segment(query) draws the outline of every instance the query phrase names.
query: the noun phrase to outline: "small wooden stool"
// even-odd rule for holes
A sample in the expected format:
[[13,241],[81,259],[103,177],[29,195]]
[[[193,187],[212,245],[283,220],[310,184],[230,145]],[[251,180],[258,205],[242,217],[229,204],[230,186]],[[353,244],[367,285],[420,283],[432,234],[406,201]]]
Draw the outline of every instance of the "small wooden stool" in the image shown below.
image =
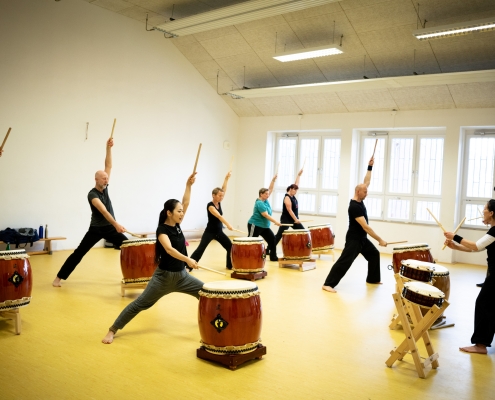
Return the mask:
[[[419,377],[424,379],[431,368],[436,369],[439,365],[438,361],[439,355],[435,352],[431,343],[428,330],[450,304],[444,300],[441,306],[433,305],[425,316],[422,315],[420,306],[404,298],[398,293],[393,293],[393,297],[398,314],[401,321],[406,338],[399,346],[390,352],[390,356],[385,363],[390,369],[396,360],[402,360],[405,355],[409,353],[413,358],[416,369]],[[417,343],[422,338],[429,357],[422,359],[419,354]],[[399,288],[403,288],[402,279],[398,273],[395,276]],[[411,317],[412,324],[409,321],[407,314]],[[414,329],[412,327],[413,323]]]
[[278,260],[279,266],[280,268],[285,267],[299,266],[298,267],[299,271],[302,272],[314,269],[316,269],[316,263],[314,258],[312,258],[308,260],[292,260],[280,259]]
[[16,335],[20,335],[21,333],[22,328],[20,310],[19,308],[13,308],[15,309],[10,309],[7,311],[1,311],[0,313],[0,317],[8,319],[12,319],[14,322],[15,331]]
[[317,255],[318,255],[318,259],[320,259],[322,254],[329,254],[332,256],[332,260],[335,261],[335,257],[334,250],[332,247],[332,249],[316,251],[312,251],[312,254]]
[[147,286],[151,278],[147,279],[149,280],[143,281],[130,282],[128,283],[124,282],[124,280],[121,281],[121,296],[125,298],[125,291],[128,289],[142,289],[144,290]]
[[237,279],[248,280],[254,282],[255,280],[264,279],[265,276],[267,276],[267,272],[263,270],[263,271],[254,272],[242,273],[235,271],[234,270],[231,274],[231,278]]
[[227,354],[223,355],[215,354],[209,352],[202,346],[197,349],[197,357],[202,359],[219,363],[225,366],[228,366],[231,370],[235,370],[237,366],[247,361],[255,359],[261,360],[264,354],[266,356],[266,347],[258,343],[258,347],[253,351],[248,353],[242,354]]

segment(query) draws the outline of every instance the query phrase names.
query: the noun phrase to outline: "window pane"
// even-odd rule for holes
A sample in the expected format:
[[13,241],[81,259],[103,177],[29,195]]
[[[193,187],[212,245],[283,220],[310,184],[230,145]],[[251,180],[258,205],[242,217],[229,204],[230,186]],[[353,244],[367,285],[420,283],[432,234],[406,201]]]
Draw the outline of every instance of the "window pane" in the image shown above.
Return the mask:
[[[280,164],[278,167],[278,178],[275,184],[279,187],[284,187],[288,186],[293,183],[294,183],[295,175],[296,148],[297,140],[296,138],[280,138],[278,142],[277,157],[278,161]],[[277,166],[274,167],[277,169]]]
[[[378,140],[374,157],[375,160],[370,185],[368,189],[371,192],[383,192],[384,186],[385,148],[386,138],[365,137],[363,145],[363,157],[362,161],[363,169],[366,168],[373,152],[375,146],[376,140]],[[359,173],[359,177],[364,171]]]
[[368,217],[371,218],[382,218],[382,213],[383,209],[382,204],[382,198],[371,197],[367,197],[365,200],[365,204],[367,211]]
[[325,138],[323,144],[324,144],[323,151],[323,159],[322,182],[322,189],[338,189],[338,183],[340,160],[340,155],[341,139],[335,138]]
[[336,214],[337,212],[337,204],[338,196],[336,195],[322,195],[321,198],[320,212],[322,213],[329,214]]
[[270,200],[271,205],[274,210],[282,210],[283,208],[282,203],[283,205],[283,201],[286,192],[280,191],[274,191],[274,193]]
[[388,199],[388,218],[395,219],[409,220],[410,210],[410,200],[394,199]]
[[495,138],[489,137],[474,137],[469,139],[468,171],[467,176],[467,182],[466,195],[469,197],[481,197],[492,198],[493,177],[495,142]]
[[304,212],[316,213],[316,195],[311,193],[300,193],[297,195],[298,203],[299,213]]
[[443,160],[443,154],[444,138],[420,138],[420,154],[418,176],[418,194],[441,195],[441,184]]
[[482,223],[483,219],[477,217],[481,217],[483,211],[484,205],[478,204],[466,204],[465,209],[465,215],[466,219],[465,224],[479,226],[486,226]]
[[306,188],[317,188],[318,157],[319,149],[319,139],[311,139],[300,139],[300,161],[301,167],[304,163],[304,172],[300,180],[300,186]]
[[439,219],[440,213],[440,202],[436,201],[417,201],[416,208],[416,213],[415,220],[425,222],[435,222],[427,210],[427,207],[431,211],[436,218]]
[[414,139],[410,138],[391,138],[391,157],[390,174],[389,191],[393,193],[411,193],[412,158],[413,152]]

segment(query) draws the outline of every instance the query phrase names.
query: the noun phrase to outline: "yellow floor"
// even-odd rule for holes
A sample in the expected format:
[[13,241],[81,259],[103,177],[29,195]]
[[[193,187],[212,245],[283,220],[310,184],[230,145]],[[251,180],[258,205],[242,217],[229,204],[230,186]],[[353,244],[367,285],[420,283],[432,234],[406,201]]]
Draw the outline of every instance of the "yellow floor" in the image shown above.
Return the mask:
[[[250,362],[233,371],[219,365],[195,358],[200,339],[197,322],[197,299],[176,293],[164,298],[149,310],[141,313],[119,334],[112,345],[102,345],[101,340],[120,311],[141,292],[137,289],[124,298],[120,296],[120,252],[112,249],[92,249],[62,288],[52,288],[51,281],[70,252],[64,251],[30,258],[34,276],[33,302],[22,310],[22,335],[15,335],[12,321],[0,318],[0,399],[298,399],[495,399],[494,349],[490,349],[488,356],[463,354],[457,350],[460,345],[468,345],[472,334],[474,302],[479,289],[474,286],[484,278],[486,267],[448,264],[452,286],[448,319],[456,323],[455,327],[429,332],[439,357],[440,368],[429,373],[426,380],[418,378],[410,356],[388,368],[384,364],[391,350],[404,339],[403,331],[392,331],[388,328],[394,309],[392,298],[395,283],[392,272],[385,268],[391,261],[390,256],[382,255],[382,285],[373,286],[365,284],[366,264],[361,255],[337,288],[338,294],[323,293],[321,286],[333,263],[328,255],[317,261],[317,269],[305,272],[278,268],[278,264],[267,262],[268,277],[256,283],[260,287],[264,314],[262,336],[268,354],[261,360]],[[201,262],[206,266],[224,271],[224,250],[213,241]],[[204,281],[231,279],[205,271],[195,271],[194,275]],[[189,252],[198,244],[192,243]]]

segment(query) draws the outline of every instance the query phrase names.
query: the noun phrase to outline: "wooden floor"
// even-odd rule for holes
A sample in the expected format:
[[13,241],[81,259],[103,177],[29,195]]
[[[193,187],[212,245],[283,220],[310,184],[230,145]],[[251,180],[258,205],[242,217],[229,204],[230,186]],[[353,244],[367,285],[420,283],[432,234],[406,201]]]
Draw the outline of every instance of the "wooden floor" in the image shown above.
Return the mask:
[[[15,336],[12,321],[0,318],[0,399],[7,399],[369,399],[495,399],[494,350],[490,348],[488,356],[463,354],[457,348],[468,344],[472,333],[474,303],[479,289],[474,285],[483,280],[486,267],[463,265],[447,265],[451,274],[451,305],[445,314],[457,324],[452,328],[431,331],[432,341],[439,356],[440,368],[429,373],[426,380],[419,379],[410,356],[388,369],[385,364],[391,350],[404,339],[403,330],[392,331],[388,328],[394,309],[392,298],[394,287],[393,273],[385,267],[391,263],[390,256],[382,255],[382,285],[366,285],[366,261],[360,256],[338,286],[338,294],[323,293],[321,286],[333,263],[330,256],[322,256],[315,270],[305,272],[279,267],[276,263],[267,262],[268,277],[259,281],[263,310],[262,339],[268,353],[262,360],[249,362],[235,371],[195,358],[200,339],[197,322],[197,300],[189,295],[173,294],[160,300],[153,308],[140,314],[119,334],[112,345],[102,345],[101,340],[120,311],[141,292],[137,289],[124,298],[120,296],[120,251],[99,248],[92,249],[62,288],[52,288],[51,281],[70,252],[64,251],[30,258],[34,276],[32,303],[21,310],[23,334]],[[213,241],[202,260],[205,266],[224,271],[225,251]],[[205,282],[231,278],[196,270],[193,274]],[[192,243],[189,252],[198,244]]]

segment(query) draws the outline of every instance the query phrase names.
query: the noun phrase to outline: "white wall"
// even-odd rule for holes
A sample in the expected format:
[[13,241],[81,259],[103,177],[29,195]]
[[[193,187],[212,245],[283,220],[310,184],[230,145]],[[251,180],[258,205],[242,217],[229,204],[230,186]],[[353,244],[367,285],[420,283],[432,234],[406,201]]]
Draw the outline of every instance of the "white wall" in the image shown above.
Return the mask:
[[[12,130],[0,162],[0,228],[48,225],[50,236],[67,236],[67,241],[53,242],[54,249],[67,249],[76,247],[89,226],[90,210],[86,195],[94,185],[94,171],[104,168],[105,144],[111,130],[113,119],[117,118],[110,192],[117,220],[131,231],[154,231],[159,212],[167,198],[182,198],[186,178],[192,171],[198,145],[203,144],[190,210],[183,224],[184,229],[204,227],[206,223],[206,204],[211,198],[211,188],[222,184],[232,156],[236,151],[239,119],[171,42],[158,33],[145,31],[144,24],[79,0],[0,0],[0,136],[2,140],[9,126]],[[227,195],[224,208],[227,215],[232,214],[234,205]],[[236,179],[234,174],[229,188],[234,192]],[[224,140],[231,142],[230,151],[223,148]],[[86,141],[86,122],[90,125]]]
[[[305,115],[300,122],[298,116],[276,117],[259,117],[241,118],[239,142],[238,168],[239,172],[235,206],[237,218],[235,224],[243,228],[251,215],[254,202],[260,187],[266,186],[270,183],[265,177],[265,160],[267,132],[285,130],[307,130],[340,129],[342,134],[338,213],[336,218],[314,217],[314,224],[328,222],[332,224],[336,234],[336,248],[343,248],[348,224],[347,208],[351,193],[357,182],[353,173],[354,167],[352,159],[352,130],[370,128],[379,129],[429,127],[445,127],[445,140],[443,180],[440,221],[448,229],[453,230],[459,221],[456,205],[456,183],[458,179],[459,138],[463,126],[495,125],[495,109],[480,109],[456,110],[402,111],[394,116],[391,112],[357,113],[317,115]],[[444,239],[441,231],[437,226],[371,221],[371,226],[385,241],[406,240],[410,243],[427,242],[431,247],[434,258],[444,262],[458,261],[477,264],[486,264],[486,252],[475,254],[455,252],[455,259],[452,250],[448,249],[441,251]],[[459,233],[466,238],[475,240],[483,235],[484,231],[463,228]],[[379,248],[381,252],[392,253],[392,248]],[[252,177],[259,177],[258,181]]]

